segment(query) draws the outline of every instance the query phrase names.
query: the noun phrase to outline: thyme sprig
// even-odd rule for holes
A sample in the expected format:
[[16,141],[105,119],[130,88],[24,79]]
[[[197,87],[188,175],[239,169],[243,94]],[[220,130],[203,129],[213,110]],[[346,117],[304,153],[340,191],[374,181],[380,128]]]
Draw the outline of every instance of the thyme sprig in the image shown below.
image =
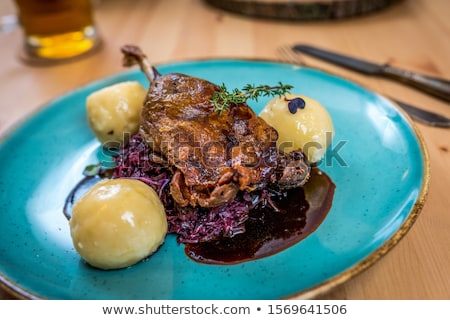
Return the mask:
[[237,105],[243,103],[245,103],[248,99],[257,101],[260,96],[267,97],[281,96],[289,92],[294,86],[282,84],[280,81],[277,86],[261,85],[256,86],[254,85],[248,84],[241,89],[243,90],[233,89],[230,93],[226,87],[223,83],[219,88],[219,90],[215,92],[211,100],[210,100],[216,112],[221,115],[224,110],[229,110],[230,105]]

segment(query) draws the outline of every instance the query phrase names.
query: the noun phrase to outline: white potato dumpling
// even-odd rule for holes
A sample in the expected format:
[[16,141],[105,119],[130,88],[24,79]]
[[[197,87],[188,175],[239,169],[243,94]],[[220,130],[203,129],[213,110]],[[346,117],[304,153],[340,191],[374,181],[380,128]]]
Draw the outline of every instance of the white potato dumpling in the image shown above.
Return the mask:
[[[283,96],[274,98],[265,106],[260,115],[267,123],[277,130],[279,136],[277,142],[277,146],[281,151],[288,152],[295,150],[302,149],[311,163],[317,163],[322,159],[334,135],[334,127],[331,117],[326,109],[321,103],[316,100],[306,96],[297,94],[287,94]],[[302,102],[300,101],[292,101],[297,98],[304,100],[304,108],[297,108],[289,107],[289,102]]]
[[89,124],[98,140],[105,145],[112,145],[123,144],[129,136],[133,135],[138,132],[140,121],[140,116],[147,90],[139,83],[135,81],[126,81],[106,87],[94,92],[87,97],[86,105],[88,120]]
[[76,250],[85,261],[95,267],[102,269],[116,269],[130,266],[153,254],[164,242],[168,227],[164,207],[157,194],[153,189],[141,181],[127,178],[103,180],[94,185],[87,193],[74,204],[70,221],[70,230],[73,244]]

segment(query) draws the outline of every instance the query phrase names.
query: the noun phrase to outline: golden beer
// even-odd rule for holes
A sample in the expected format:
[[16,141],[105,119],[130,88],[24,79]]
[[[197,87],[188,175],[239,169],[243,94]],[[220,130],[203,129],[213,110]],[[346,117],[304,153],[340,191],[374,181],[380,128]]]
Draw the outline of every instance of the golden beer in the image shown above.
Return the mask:
[[94,23],[91,0],[15,0],[19,13],[20,22],[25,34],[25,50],[27,55],[31,58],[53,60],[63,59],[75,57],[91,51],[99,44],[99,37]]

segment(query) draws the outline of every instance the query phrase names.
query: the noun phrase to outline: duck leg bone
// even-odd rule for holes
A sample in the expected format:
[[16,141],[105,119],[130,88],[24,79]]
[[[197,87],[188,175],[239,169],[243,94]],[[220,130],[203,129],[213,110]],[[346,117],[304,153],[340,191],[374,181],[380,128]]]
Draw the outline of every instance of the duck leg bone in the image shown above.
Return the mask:
[[155,78],[161,75],[156,69],[156,68],[151,65],[146,56],[139,47],[132,45],[125,45],[121,47],[121,51],[123,54],[123,66],[128,67],[134,66],[134,65],[138,64],[143,73],[144,73],[151,84]]

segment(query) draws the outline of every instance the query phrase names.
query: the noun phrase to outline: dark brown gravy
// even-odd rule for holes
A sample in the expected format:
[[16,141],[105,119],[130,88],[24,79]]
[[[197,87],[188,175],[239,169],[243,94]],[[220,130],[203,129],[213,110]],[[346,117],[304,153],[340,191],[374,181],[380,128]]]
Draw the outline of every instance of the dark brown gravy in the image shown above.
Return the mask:
[[323,172],[314,167],[310,180],[306,185],[289,191],[287,197],[275,201],[278,207],[283,210],[283,214],[267,207],[263,209],[254,210],[250,213],[250,217],[246,224],[246,232],[227,239],[197,244],[187,244],[184,249],[188,257],[198,262],[209,264],[234,264],[257,259],[272,255],[297,243],[313,232],[322,222],[330,209],[334,193],[335,186],[331,179]]

